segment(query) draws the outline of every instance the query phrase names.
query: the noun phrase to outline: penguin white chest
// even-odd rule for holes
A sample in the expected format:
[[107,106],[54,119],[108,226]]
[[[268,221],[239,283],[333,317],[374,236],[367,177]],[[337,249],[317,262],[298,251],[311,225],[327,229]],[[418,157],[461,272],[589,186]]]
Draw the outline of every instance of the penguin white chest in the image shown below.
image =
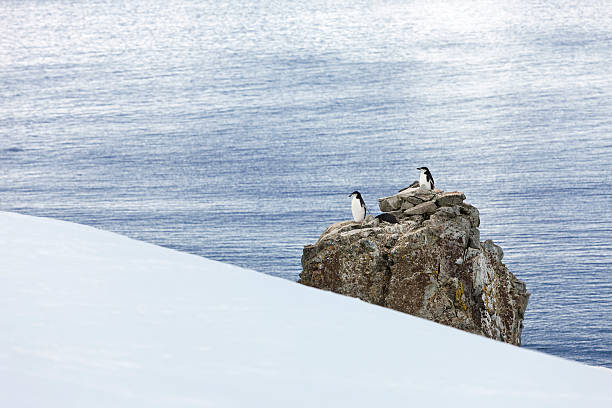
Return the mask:
[[431,184],[430,183],[427,179],[427,176],[424,171],[420,173],[419,184],[420,188],[431,190],[432,188]]
[[352,200],[351,204],[352,214],[355,221],[360,222],[364,220],[366,211],[365,208],[366,207],[362,207],[360,201],[357,197],[353,197]]

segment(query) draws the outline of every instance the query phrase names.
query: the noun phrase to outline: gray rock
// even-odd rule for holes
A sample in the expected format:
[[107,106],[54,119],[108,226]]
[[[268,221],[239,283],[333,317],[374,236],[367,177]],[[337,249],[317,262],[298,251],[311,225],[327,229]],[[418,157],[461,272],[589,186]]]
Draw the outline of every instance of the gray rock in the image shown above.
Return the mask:
[[466,197],[463,193],[459,192],[447,192],[449,193],[444,193],[438,196],[435,201],[438,206],[443,207],[448,207],[455,206],[461,204]]
[[383,198],[379,198],[379,207],[381,211],[386,212],[395,211],[401,209],[403,201],[401,197],[397,195]]
[[432,201],[427,201],[405,210],[404,213],[407,216],[417,215],[430,214],[434,213],[437,209],[436,204]]
[[486,240],[483,244],[485,250],[492,254],[500,261],[502,260],[504,255],[503,251],[501,247],[495,244],[494,244],[492,240]]
[[412,215],[414,216],[409,216],[407,219],[408,221],[414,223],[412,224],[420,225],[424,222],[425,218],[423,215]]
[[411,194],[412,196],[420,199],[423,201],[427,201],[432,200],[435,196],[436,195],[434,191],[422,189],[419,188]]
[[417,205],[423,202],[424,201],[420,198],[416,196],[407,196],[404,198],[404,202],[406,202],[410,203],[414,205]]
[[415,204],[407,200],[406,200],[402,202],[400,210],[405,210],[411,208],[415,206]]
[[480,225],[479,210],[475,207],[467,203],[463,203],[458,207],[461,213],[467,215],[470,220],[471,224],[473,228],[478,228]]
[[418,187],[415,188],[411,187],[401,190],[401,192],[393,196],[385,197],[379,199],[379,208],[384,212],[388,212],[400,210],[407,210],[425,202],[431,201],[443,193],[441,190],[433,190],[433,191],[422,189]]
[[452,218],[456,217],[460,215],[460,211],[458,207],[456,206],[454,207],[441,207],[439,208],[435,211],[435,215],[441,217]]
[[[324,232],[316,243],[304,247],[300,283],[350,296],[512,344],[520,345],[522,323],[529,296],[524,285],[502,263],[503,251],[490,240],[480,242],[478,210],[461,199],[461,203],[438,208],[435,202],[446,195],[442,192],[433,191],[430,199],[404,211],[395,211],[399,224],[347,221],[333,224]],[[411,197],[425,197],[415,191],[405,191],[399,195],[400,207]],[[453,198],[443,199],[442,204],[454,203],[463,195],[454,193]],[[419,214],[406,216],[411,210]]]
[[476,228],[472,228],[469,233],[468,246],[475,249],[480,249],[480,231]]

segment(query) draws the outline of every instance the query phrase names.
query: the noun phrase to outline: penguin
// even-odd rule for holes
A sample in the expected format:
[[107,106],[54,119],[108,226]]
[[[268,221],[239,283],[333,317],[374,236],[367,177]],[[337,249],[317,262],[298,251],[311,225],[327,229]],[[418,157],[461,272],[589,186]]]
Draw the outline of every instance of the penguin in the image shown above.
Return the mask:
[[389,213],[382,213],[375,217],[375,218],[381,220],[379,221],[384,221],[391,224],[398,223],[398,221],[394,215]]
[[352,213],[354,221],[358,222],[362,222],[365,218],[366,214],[366,206],[361,195],[358,191],[355,191],[348,196],[352,198],[351,205]]
[[421,172],[419,180],[419,187],[423,189],[432,190],[434,189],[434,180],[428,168],[426,167],[420,167],[416,169],[421,171]]
[[408,189],[416,188],[419,187],[419,183],[418,181],[414,181],[412,184],[407,187],[403,188],[397,192],[402,192]]

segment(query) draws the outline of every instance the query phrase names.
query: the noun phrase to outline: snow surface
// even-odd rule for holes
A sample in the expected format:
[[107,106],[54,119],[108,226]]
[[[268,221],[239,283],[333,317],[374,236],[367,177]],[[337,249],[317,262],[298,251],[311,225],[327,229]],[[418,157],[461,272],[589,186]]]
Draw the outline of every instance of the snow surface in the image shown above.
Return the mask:
[[0,407],[317,407],[440,406],[444,404],[475,407],[612,406],[612,370],[589,366],[497,342],[394,311],[238,267],[167,249],[77,224],[0,211]]

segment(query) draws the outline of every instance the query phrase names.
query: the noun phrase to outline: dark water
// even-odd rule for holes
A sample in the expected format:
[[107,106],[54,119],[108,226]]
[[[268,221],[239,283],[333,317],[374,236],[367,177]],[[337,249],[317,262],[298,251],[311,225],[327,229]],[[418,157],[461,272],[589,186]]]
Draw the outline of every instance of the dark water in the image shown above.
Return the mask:
[[442,189],[463,191],[481,211],[481,236],[503,246],[507,267],[526,283],[532,294],[525,321],[524,346],[594,365],[612,366],[612,6],[608,1],[575,3],[563,1],[308,1],[159,1],[4,1],[0,3],[0,209],[70,220],[294,280],[300,272],[301,246],[313,242],[329,223],[350,218],[348,192],[360,189],[369,207],[375,211],[378,197],[389,195],[417,178],[416,166],[429,166]]

